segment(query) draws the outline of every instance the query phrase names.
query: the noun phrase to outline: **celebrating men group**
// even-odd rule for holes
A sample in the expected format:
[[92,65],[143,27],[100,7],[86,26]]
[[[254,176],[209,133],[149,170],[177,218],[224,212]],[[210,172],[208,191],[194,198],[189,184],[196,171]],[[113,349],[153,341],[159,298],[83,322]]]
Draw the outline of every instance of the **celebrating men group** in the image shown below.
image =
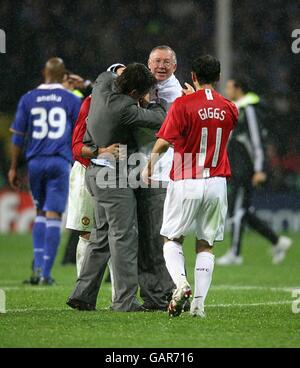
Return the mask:
[[[163,243],[160,231],[166,189],[136,188],[135,193],[131,187],[113,190],[111,187],[106,190],[108,199],[113,201],[114,191],[117,195],[114,205],[108,206],[107,201],[96,200],[94,210],[98,217],[87,251],[85,261],[75,289],[67,303],[72,307],[83,310],[95,309],[97,296],[107,261],[111,255],[114,292],[112,308],[116,310],[165,310],[173,289],[173,283],[166,269],[163,254]],[[113,86],[113,74],[105,73],[99,76],[93,91],[92,102],[88,120],[88,126],[85,143],[90,146],[106,146],[117,142],[126,145],[129,154],[138,150],[149,156],[155,141],[155,133],[161,125],[165,116],[165,111],[150,103],[147,110],[136,106],[136,101],[149,91],[152,98],[161,97],[169,104],[182,94],[182,88],[173,73],[176,69],[176,56],[174,51],[163,45],[152,50],[149,59],[149,70],[138,64],[129,65]],[[103,193],[95,184],[97,175],[108,170],[120,172],[121,162],[114,168],[108,159],[93,160],[88,170],[87,181],[92,197],[99,199]],[[117,122],[122,116],[118,109],[123,108],[124,95],[127,95],[126,101],[134,104],[134,116],[124,116],[124,121]],[[166,167],[164,175],[166,181],[172,164],[172,151],[162,160]],[[142,309],[135,298],[139,284],[144,304]],[[113,230],[118,236],[109,238],[108,232]],[[108,121],[103,123],[103,115],[108,116]],[[116,109],[116,118],[111,113]],[[124,179],[118,176],[119,183]],[[103,98],[106,103],[99,103]],[[119,290],[124,290],[119,297]],[[146,82],[150,83],[148,89]]]
[[[106,265],[110,262],[113,284],[112,311],[127,311],[166,310],[169,304],[169,315],[178,316],[192,293],[187,281],[182,246],[183,238],[189,234],[196,234],[195,295],[190,313],[195,316],[204,316],[204,303],[212,277],[214,258],[212,251],[214,243],[223,239],[227,202],[226,178],[231,175],[226,150],[228,138],[237,121],[237,110],[234,104],[225,99],[213,89],[220,78],[220,62],[211,56],[200,57],[193,64],[192,77],[197,93],[189,86],[184,92],[174,74],[177,62],[175,52],[167,46],[158,46],[151,51],[147,68],[142,64],[134,63],[127,66],[118,63],[98,77],[91,96],[83,103],[73,136],[73,156],[76,161],[72,169],[69,198],[68,227],[81,232],[78,256],[78,279],[74,290],[67,303],[70,307],[81,310],[94,310]],[[28,135],[27,155],[31,188],[37,206],[38,214],[33,230],[35,277],[45,284],[53,283],[50,273],[59,241],[60,220],[66,204],[70,156],[70,141],[79,105],[78,99],[61,87],[65,67],[60,59],[51,59],[46,66],[46,84],[22,97],[12,129],[14,153],[10,181],[12,185],[17,185],[17,164],[24,142],[24,136]],[[159,130],[158,139],[152,154],[160,154],[160,161],[153,155],[141,178],[138,162],[149,158],[156,140],[155,133]],[[139,285],[144,305],[136,299]],[[138,151],[139,156],[131,156]],[[149,183],[156,184],[149,188]]]

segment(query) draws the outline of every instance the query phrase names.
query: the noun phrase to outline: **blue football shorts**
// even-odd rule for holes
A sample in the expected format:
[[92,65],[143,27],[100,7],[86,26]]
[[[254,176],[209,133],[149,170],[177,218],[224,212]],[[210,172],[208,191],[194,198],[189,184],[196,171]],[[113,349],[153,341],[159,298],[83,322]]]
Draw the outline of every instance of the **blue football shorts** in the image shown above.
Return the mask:
[[69,185],[70,163],[65,159],[59,156],[41,156],[30,159],[28,163],[28,168],[30,187],[33,198],[37,209],[44,211],[54,211],[62,214],[65,211],[68,197]]

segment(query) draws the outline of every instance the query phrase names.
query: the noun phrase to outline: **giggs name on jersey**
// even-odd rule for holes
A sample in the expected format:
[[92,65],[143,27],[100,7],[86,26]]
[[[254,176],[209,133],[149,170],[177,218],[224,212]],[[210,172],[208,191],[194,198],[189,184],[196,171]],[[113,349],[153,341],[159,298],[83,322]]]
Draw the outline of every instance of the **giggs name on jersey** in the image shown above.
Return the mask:
[[163,125],[157,135],[157,137],[166,140],[174,146],[174,157],[173,164],[170,176],[171,180],[194,179],[206,178],[215,176],[230,177],[231,173],[226,147],[231,132],[236,125],[238,118],[238,111],[235,104],[226,99],[215,91],[208,89],[204,89],[190,95],[181,97],[175,101],[170,110]]

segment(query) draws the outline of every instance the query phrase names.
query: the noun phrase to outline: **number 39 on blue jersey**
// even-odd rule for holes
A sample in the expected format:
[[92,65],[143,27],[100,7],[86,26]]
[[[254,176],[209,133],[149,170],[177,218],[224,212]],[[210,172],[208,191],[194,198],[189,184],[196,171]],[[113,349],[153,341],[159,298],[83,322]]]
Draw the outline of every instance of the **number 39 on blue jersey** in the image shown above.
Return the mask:
[[77,117],[80,108],[81,102],[78,98],[58,84],[44,84],[22,96],[19,103],[15,119],[10,130],[16,134],[21,134],[26,136],[27,145],[26,148],[26,156],[27,160],[37,156],[49,156],[60,155],[71,162],[71,141],[72,133]]

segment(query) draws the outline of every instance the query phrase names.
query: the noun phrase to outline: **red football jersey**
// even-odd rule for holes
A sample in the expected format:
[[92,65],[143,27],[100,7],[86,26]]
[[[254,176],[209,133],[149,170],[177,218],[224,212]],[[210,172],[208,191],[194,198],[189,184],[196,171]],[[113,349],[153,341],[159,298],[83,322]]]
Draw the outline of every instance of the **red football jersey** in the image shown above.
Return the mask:
[[83,142],[83,138],[86,131],[86,119],[87,119],[90,107],[91,100],[91,96],[88,96],[83,102],[77,119],[72,138],[72,147],[73,159],[80,162],[83,166],[87,167],[89,165],[90,161],[89,159],[86,159],[81,156],[81,151],[83,146],[84,146]]
[[231,173],[226,147],[231,132],[234,128],[238,119],[238,111],[235,104],[226,99],[214,90],[204,89],[196,92],[190,95],[181,97],[176,100],[171,107],[165,120],[157,136],[171,143],[174,147],[174,156],[172,169],[170,175],[171,180],[194,179],[205,178],[217,176],[225,177],[229,177]]

